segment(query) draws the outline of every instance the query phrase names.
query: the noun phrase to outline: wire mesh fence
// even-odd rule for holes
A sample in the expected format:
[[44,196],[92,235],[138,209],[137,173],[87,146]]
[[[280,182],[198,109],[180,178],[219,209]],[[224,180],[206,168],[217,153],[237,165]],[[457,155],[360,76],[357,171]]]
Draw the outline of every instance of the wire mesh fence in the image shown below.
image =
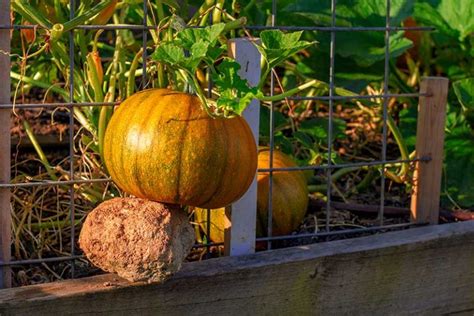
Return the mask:
[[[330,26],[318,26],[278,25],[277,0],[272,0],[270,25],[249,25],[244,28],[257,33],[262,30],[277,29],[285,31],[330,32],[329,58],[329,96],[294,96],[286,99],[296,101],[319,101],[328,103],[328,114],[326,163],[317,165],[306,165],[295,167],[274,167],[273,162],[275,145],[275,102],[270,103],[268,146],[270,158],[268,168],[261,168],[257,171],[269,174],[268,219],[266,236],[257,238],[256,242],[266,242],[266,249],[272,249],[272,242],[284,240],[325,238],[338,235],[348,235],[377,232],[382,230],[399,229],[414,225],[410,223],[384,224],[385,210],[386,178],[384,170],[390,165],[420,161],[429,161],[430,157],[403,159],[387,159],[388,127],[388,101],[394,98],[416,98],[429,96],[425,93],[390,93],[389,86],[391,52],[390,47],[390,35],[395,32],[408,31],[432,31],[431,27],[404,27],[391,25],[391,0],[385,0],[386,18],[384,26],[356,26],[346,27],[336,25],[337,9],[336,0],[331,0]],[[120,25],[79,25],[69,31],[69,44],[68,51],[69,59],[68,98],[67,102],[24,103],[20,104],[0,104],[0,109],[31,109],[42,108],[46,109],[67,108],[69,115],[68,179],[11,183],[0,183],[0,190],[12,190],[18,188],[26,188],[52,186],[68,186],[70,223],[75,223],[77,202],[75,192],[78,185],[112,182],[110,178],[85,179],[77,177],[74,143],[75,126],[74,107],[98,107],[119,105],[119,102],[77,102],[74,97],[75,82],[74,73],[74,60],[75,54],[74,31],[79,30],[133,30],[141,33],[142,41],[142,75],[140,89],[147,89],[147,62],[151,48],[148,42],[149,31],[158,29],[158,25],[148,25],[149,1],[143,0],[143,25],[124,24]],[[274,172],[284,172],[307,171],[324,171],[327,182],[324,229],[315,232],[280,236],[274,236],[272,231],[273,223],[272,213]],[[342,96],[336,94],[335,76],[337,71],[336,52],[338,32],[384,32],[384,69],[382,93],[371,95],[360,95]],[[382,129],[380,158],[367,161],[343,163],[335,163],[331,158],[334,154],[334,109],[337,101],[382,99]],[[374,166],[379,167],[380,177],[380,193],[377,226],[332,230],[330,225],[334,190],[332,184],[333,171],[344,168],[367,167]],[[82,258],[76,249],[77,225],[71,225],[69,255],[58,257],[0,262],[1,267],[64,261],[71,261],[70,277],[75,278],[75,261]],[[40,27],[36,25],[16,25],[2,24],[0,29],[14,30],[33,29]],[[270,77],[270,95],[274,95],[277,79],[273,70]],[[208,253],[211,247],[221,245],[221,243],[212,243],[208,239],[206,243],[197,244],[196,248],[206,248]],[[206,211],[207,228],[206,235],[210,236],[212,211]],[[70,20],[75,18],[76,1],[70,0]],[[213,82],[209,81],[208,93],[211,94]],[[0,69],[4,73],[11,69]]]

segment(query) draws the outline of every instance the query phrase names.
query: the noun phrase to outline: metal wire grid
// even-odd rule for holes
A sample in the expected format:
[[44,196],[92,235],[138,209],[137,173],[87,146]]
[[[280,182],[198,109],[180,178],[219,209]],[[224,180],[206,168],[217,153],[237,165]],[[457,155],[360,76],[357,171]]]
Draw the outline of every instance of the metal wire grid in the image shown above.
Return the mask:
[[[288,100],[310,100],[329,101],[328,140],[328,163],[324,165],[280,168],[273,168],[274,134],[274,104],[271,102],[270,121],[270,157],[269,168],[259,168],[258,172],[269,172],[269,196],[268,237],[257,238],[256,241],[266,241],[270,250],[271,241],[289,239],[324,237],[372,232],[403,228],[413,224],[383,225],[383,221],[385,201],[385,177],[382,171],[379,216],[380,222],[379,226],[356,229],[349,229],[334,231],[330,231],[329,222],[331,211],[331,185],[327,187],[326,226],[325,232],[302,234],[286,236],[272,236],[272,201],[273,171],[326,170],[328,184],[331,183],[331,170],[348,167],[379,166],[383,169],[389,164],[431,160],[427,158],[404,160],[386,160],[388,102],[389,98],[417,98],[428,95],[417,93],[411,93],[391,94],[388,89],[390,51],[389,42],[390,33],[404,30],[419,31],[432,31],[433,27],[398,27],[390,26],[390,0],[386,0],[386,27],[336,27],[336,0],[331,0],[331,26],[276,26],[277,8],[277,0],[272,0],[271,26],[245,26],[250,30],[278,29],[292,31],[319,31],[331,33],[330,48],[329,96],[303,97],[289,97]],[[378,161],[340,164],[333,164],[330,158],[332,153],[333,117],[334,101],[343,100],[370,99],[383,98],[383,106],[382,159]],[[385,33],[384,94],[375,95],[335,96],[335,55],[336,33],[344,31],[359,32],[373,31]],[[37,186],[70,185],[70,215],[72,224],[75,214],[74,189],[74,184],[85,184],[97,182],[110,182],[111,178],[99,179],[74,179],[74,151],[73,147],[74,123],[73,108],[88,106],[107,106],[118,105],[118,102],[101,103],[87,102],[74,102],[73,96],[74,80],[72,71],[70,71],[69,84],[69,102],[35,104],[31,103],[23,104],[0,104],[0,108],[15,108],[19,109],[42,108],[55,108],[64,107],[69,110],[69,152],[70,164],[69,175],[72,180],[62,181],[48,181],[21,183],[0,183],[0,188],[30,187]],[[147,0],[143,0],[143,6],[144,16],[142,25],[80,25],[69,31],[69,43],[70,69],[74,69],[74,42],[73,33],[75,29],[96,30],[117,30],[122,29],[142,31],[143,71],[141,86],[146,87],[147,34],[149,30],[158,28],[147,24],[147,17],[148,9]],[[72,261],[71,277],[74,277],[74,261],[84,257],[75,254],[75,231],[72,225],[71,238],[71,256],[0,262],[0,266],[11,266],[49,262]],[[0,25],[0,29],[32,29],[38,27],[33,25]],[[275,86],[275,78],[272,71],[269,94],[273,95]],[[75,0],[70,0],[70,19],[74,19],[74,12]],[[195,245],[195,247],[206,247],[209,252],[209,247],[222,243],[210,243]],[[207,211],[208,226],[207,235],[209,236],[211,212]],[[212,86],[210,82],[209,91]]]

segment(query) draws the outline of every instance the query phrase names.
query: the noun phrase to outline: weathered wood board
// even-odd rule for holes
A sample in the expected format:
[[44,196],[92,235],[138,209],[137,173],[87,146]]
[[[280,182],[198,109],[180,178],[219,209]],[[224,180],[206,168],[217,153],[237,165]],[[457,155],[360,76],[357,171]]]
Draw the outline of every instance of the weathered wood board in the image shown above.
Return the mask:
[[459,315],[474,315],[474,221],[460,223],[429,226],[365,237],[276,250],[244,256],[228,257],[186,264],[180,272],[163,284],[129,284],[111,274],[80,279],[19,288],[0,290],[0,315],[58,315],[81,314],[146,315],[305,315],[403,315],[407,314],[424,315],[454,314]]

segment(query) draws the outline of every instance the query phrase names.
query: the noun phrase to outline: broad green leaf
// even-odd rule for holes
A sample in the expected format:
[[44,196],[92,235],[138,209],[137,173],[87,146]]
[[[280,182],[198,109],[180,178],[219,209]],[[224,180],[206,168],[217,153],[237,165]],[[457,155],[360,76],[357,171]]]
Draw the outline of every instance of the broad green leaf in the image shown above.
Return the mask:
[[438,32],[441,32],[448,35],[454,37],[458,37],[457,32],[453,29],[451,27],[443,18],[436,9],[427,3],[419,3],[419,2],[415,4],[414,15],[415,19],[419,22],[426,25],[434,26]]
[[157,47],[156,51],[153,53],[152,57],[156,60],[160,62],[186,69],[187,70],[192,73],[194,73],[202,59],[205,55],[207,51],[207,44],[201,41],[194,44],[191,48],[192,52],[189,57],[185,56],[184,50],[180,47],[172,43],[165,43]]
[[175,45],[171,43],[165,43],[159,46],[158,46],[152,56],[155,60],[172,65],[179,65],[185,58],[184,52],[182,48]]
[[467,79],[460,80],[453,83],[453,87],[456,95],[460,103],[463,107],[464,110],[474,110],[474,78],[465,78]]
[[[261,136],[265,138],[269,137],[270,131],[270,109],[264,106],[260,106],[260,117],[259,132]],[[290,123],[288,118],[284,116],[281,112],[274,111],[274,127],[275,131],[281,130],[290,125]]]
[[451,37],[455,37],[462,41],[467,37],[474,32],[474,1],[470,0],[439,0],[437,4],[433,1],[431,3],[421,0],[415,4],[415,19],[426,25],[431,25],[436,27],[438,31]]
[[296,53],[314,44],[315,42],[300,41],[300,38],[302,34],[302,31],[290,33],[284,33],[279,30],[266,30],[260,33],[260,37],[262,42],[262,46],[257,46],[259,50],[268,63],[268,68],[272,68],[276,66],[284,60]]
[[464,127],[459,127],[447,135],[445,142],[445,175],[444,179],[448,192],[455,201],[463,207],[474,207],[474,135],[471,129],[466,126]]
[[[385,60],[385,45],[383,36],[381,34],[373,33],[366,33],[355,36],[347,32],[345,32],[336,35],[337,39],[336,51],[340,56],[347,57],[352,57],[357,64],[362,67],[368,67],[379,61]],[[412,42],[408,39],[403,37],[403,33],[400,32],[391,36],[389,44],[391,58],[397,57],[404,53],[408,49],[412,46]]]
[[470,0],[442,0],[437,9],[440,14],[444,19],[451,27],[459,32],[459,38],[461,41],[472,33],[474,32],[474,1]]
[[291,139],[287,137],[280,131],[275,133],[274,140],[275,147],[276,147],[286,154],[291,155],[292,155],[293,149],[292,142],[291,144]]
[[[329,122],[328,118],[315,118],[301,122],[299,129],[299,131],[304,132],[312,137],[317,141],[319,141],[323,143],[327,143]],[[333,126],[332,141],[337,138],[345,138],[346,122],[340,119],[334,118],[333,121]]]
[[226,57],[219,65],[217,68],[217,73],[212,76],[215,85],[220,94],[220,95],[216,103],[218,108],[241,115],[244,110],[250,103],[254,99],[260,96],[261,92],[256,87],[250,88],[247,80],[241,78],[238,72],[240,69],[240,65],[235,61]]
[[[386,0],[338,0],[336,8],[336,26],[381,26],[385,25],[386,7]],[[290,12],[296,15],[302,16],[310,20],[318,25],[330,25],[331,21],[331,0],[321,0],[317,1],[311,0],[297,0],[282,9],[285,12]],[[412,14],[414,0],[391,0],[391,25],[398,25],[405,19]]]
[[219,36],[223,31],[225,26],[224,23],[219,23],[213,25],[209,27],[201,28],[188,28],[178,33],[178,39],[183,47],[183,48],[190,49],[195,42],[200,41],[207,42],[211,46],[215,44]]
[[293,134],[293,136],[301,145],[307,149],[312,150],[314,149],[315,145],[313,141],[309,135],[301,131],[295,131]]
[[[188,28],[179,32],[176,39],[164,43],[158,46],[155,52],[152,56],[155,60],[185,69],[192,73],[194,73],[199,65],[203,60],[210,64],[214,63],[215,61],[224,51],[223,47],[216,46],[218,37],[224,29],[224,23],[220,23],[202,29]],[[185,51],[189,54],[186,56]]]

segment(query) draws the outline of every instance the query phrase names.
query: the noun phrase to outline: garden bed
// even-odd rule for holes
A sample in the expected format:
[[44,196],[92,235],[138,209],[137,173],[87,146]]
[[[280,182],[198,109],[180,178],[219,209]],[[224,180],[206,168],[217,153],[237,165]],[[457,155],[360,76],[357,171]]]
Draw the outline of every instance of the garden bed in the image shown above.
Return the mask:
[[111,274],[12,289],[0,290],[0,315],[77,314],[96,313],[131,314],[220,314],[347,314],[355,311],[359,314],[473,314],[474,307],[474,221],[467,222],[423,227],[371,236],[269,251],[247,256],[228,257],[185,264],[182,270],[163,284],[130,283]]

